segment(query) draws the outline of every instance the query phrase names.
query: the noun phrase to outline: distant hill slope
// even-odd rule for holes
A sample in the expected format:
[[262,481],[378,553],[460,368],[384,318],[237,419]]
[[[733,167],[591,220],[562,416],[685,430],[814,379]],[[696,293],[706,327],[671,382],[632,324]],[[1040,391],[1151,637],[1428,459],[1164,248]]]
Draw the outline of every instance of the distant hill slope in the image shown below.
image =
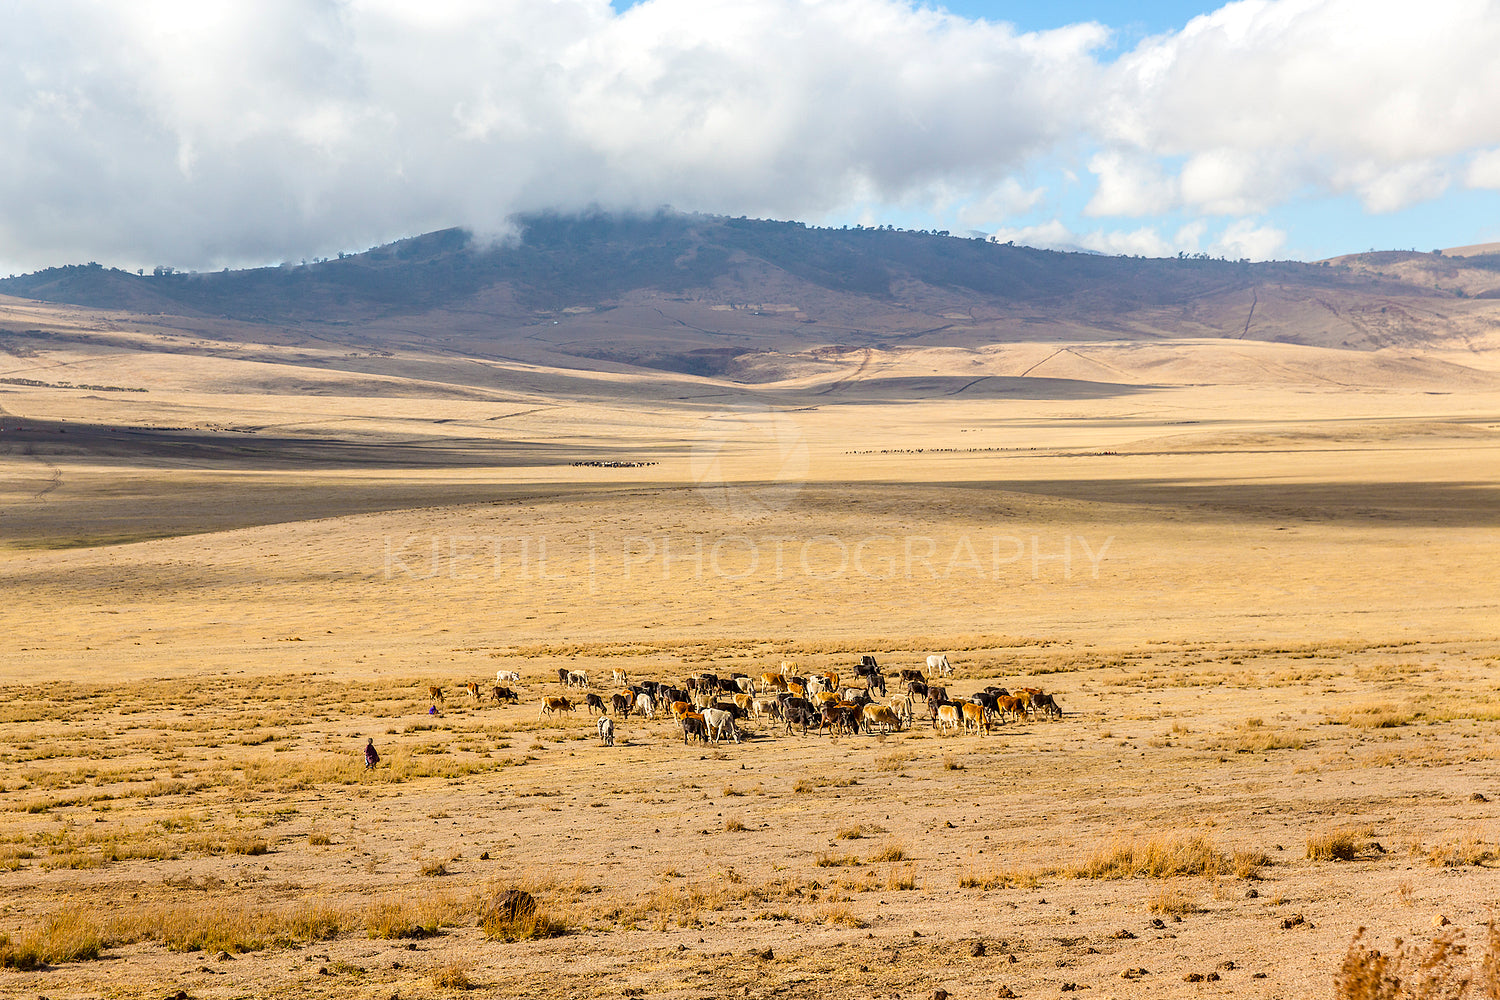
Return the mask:
[[61,267],[0,281],[0,294],[88,307],[245,321],[279,327],[323,324],[321,336],[372,345],[420,340],[476,351],[523,340],[529,350],[703,373],[725,371],[745,352],[801,350],[828,344],[912,343],[965,345],[1036,340],[1086,341],[1202,337],[1272,340],[1357,349],[1411,346],[1490,350],[1500,329],[1500,254],[1455,257],[1397,252],[1354,255],[1319,264],[1234,262],[1199,258],[1144,259],[1046,251],[937,234],[879,229],[817,229],[795,223],[662,213],[650,216],[540,215],[517,218],[518,238],[498,245],[479,245],[464,230],[443,230],[321,263],[216,273],[137,275],[93,265]]

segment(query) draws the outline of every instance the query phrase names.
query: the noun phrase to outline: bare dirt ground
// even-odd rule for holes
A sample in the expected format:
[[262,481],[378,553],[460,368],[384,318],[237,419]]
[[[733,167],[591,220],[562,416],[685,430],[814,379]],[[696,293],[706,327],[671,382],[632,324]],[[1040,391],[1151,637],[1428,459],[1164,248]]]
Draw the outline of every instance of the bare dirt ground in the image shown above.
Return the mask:
[[[1018,379],[1019,348],[978,356],[849,357],[840,371],[769,387],[413,357],[395,374],[328,369],[318,347],[163,348],[159,330],[90,341],[84,315],[61,348],[11,351],[0,387],[0,930],[13,968],[0,968],[0,994],[44,997],[429,996],[931,996],[1325,996],[1359,926],[1383,946],[1459,928],[1478,944],[1495,902],[1500,701],[1500,397],[1478,364],[1447,389],[1428,360],[1209,343],[1169,358],[1103,348],[1115,389],[1080,370],[971,397],[953,372]],[[782,660],[847,676],[865,652],[894,672],[947,652],[960,695],[990,684],[1053,691],[1065,717],[1006,721],[984,736],[936,732],[924,714],[904,733],[803,737],[758,719],[737,743],[689,746],[667,720],[618,719],[617,746],[602,747],[587,712],[537,718],[561,668],[583,672],[606,698],[617,668],[636,680],[775,670]],[[486,900],[512,886],[534,893],[556,934],[532,937],[481,923]],[[520,672],[519,706],[472,701],[461,684],[493,685],[500,670]],[[372,737],[384,760],[366,773],[360,751]]]

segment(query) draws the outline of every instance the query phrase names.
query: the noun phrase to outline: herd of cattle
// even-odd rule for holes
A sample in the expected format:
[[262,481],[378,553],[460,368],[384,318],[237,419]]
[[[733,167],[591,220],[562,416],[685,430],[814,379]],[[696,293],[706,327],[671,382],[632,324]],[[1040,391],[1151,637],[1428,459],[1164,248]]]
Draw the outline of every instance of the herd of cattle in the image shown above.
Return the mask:
[[[926,669],[900,669],[897,694],[889,692],[886,678],[874,657],[866,654],[854,669],[858,683],[842,686],[837,671],[799,676],[795,664],[783,660],[779,669],[753,677],[739,672],[726,677],[701,672],[674,685],[658,681],[632,682],[623,669],[611,671],[617,691],[607,697],[592,691],[586,671],[558,668],[558,683],[581,694],[544,695],[537,718],[556,713],[576,711],[580,705],[598,714],[598,734],[606,744],[613,745],[614,725],[611,716],[671,717],[682,729],[684,742],[739,740],[738,722],[751,717],[767,718],[793,732],[837,735],[897,731],[912,726],[920,709],[936,730],[984,734],[1007,719],[1060,718],[1063,713],[1052,695],[1031,687],[1014,690],[991,686],[962,698],[951,697],[941,682],[953,674],[946,655],[928,656]],[[509,685],[521,681],[518,672],[500,670],[489,697],[496,703],[519,703],[520,697]],[[476,702],[483,697],[479,682],[464,685]],[[428,689],[435,703],[444,699],[440,686]]]

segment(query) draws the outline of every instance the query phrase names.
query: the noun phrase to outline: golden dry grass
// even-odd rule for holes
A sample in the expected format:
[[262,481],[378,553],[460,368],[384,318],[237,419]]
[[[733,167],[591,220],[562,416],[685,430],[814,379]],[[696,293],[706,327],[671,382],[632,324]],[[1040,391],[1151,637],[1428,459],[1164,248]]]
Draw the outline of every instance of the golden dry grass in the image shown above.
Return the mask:
[[1068,878],[1091,879],[1162,878],[1187,875],[1216,876],[1233,870],[1234,861],[1216,848],[1210,840],[1202,835],[1192,834],[1118,840],[1098,847],[1082,862],[1061,867],[1055,873]]

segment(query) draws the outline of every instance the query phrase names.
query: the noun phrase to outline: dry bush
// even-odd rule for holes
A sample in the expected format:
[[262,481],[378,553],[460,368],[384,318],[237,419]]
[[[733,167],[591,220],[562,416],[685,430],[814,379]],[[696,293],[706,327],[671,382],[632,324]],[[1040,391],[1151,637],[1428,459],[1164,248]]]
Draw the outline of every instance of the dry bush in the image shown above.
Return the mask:
[[860,839],[866,835],[866,828],[858,823],[854,825],[842,827],[836,832],[836,839],[841,840],[855,840]]
[[1029,869],[999,869],[992,865],[981,871],[970,864],[961,872],[958,885],[962,888],[975,888],[986,890],[1005,888],[1035,888],[1039,883],[1039,874]]
[[288,909],[265,909],[221,899],[185,904],[172,904],[149,907],[112,920],[108,928],[109,939],[123,943],[150,939],[174,951],[222,951],[237,953],[332,938],[354,923],[347,912],[322,904],[305,904]]
[[1306,743],[1302,736],[1266,728],[1262,719],[1250,718],[1210,744],[1212,749],[1240,753],[1261,753],[1282,749],[1302,749]]
[[431,979],[434,986],[441,989],[470,990],[477,988],[477,984],[469,977],[467,964],[462,962],[452,962],[433,972]]
[[368,905],[364,914],[364,924],[368,937],[375,939],[388,939],[419,938],[435,933],[437,929],[437,922],[428,914],[422,914],[412,900],[403,896],[390,896],[376,901]]
[[1147,907],[1149,912],[1162,915],[1181,916],[1202,912],[1195,896],[1176,888],[1161,888],[1148,898]]
[[329,846],[332,842],[331,837],[326,833],[315,831],[308,834],[308,842],[310,846]]
[[815,863],[818,867],[832,867],[857,866],[862,863],[857,856],[850,854],[840,856],[829,852],[821,852],[816,856]]
[[448,875],[449,871],[446,866],[445,862],[441,860],[432,860],[422,864],[420,871],[421,875],[428,877],[439,877]]
[[737,818],[731,817],[725,821],[723,828],[725,832],[743,832],[748,829],[743,822]]
[[878,757],[875,762],[877,771],[901,771],[905,765],[915,758],[916,754],[905,752],[896,752]]
[[837,924],[855,928],[864,928],[868,926],[867,921],[857,915],[845,904],[835,904],[821,909],[816,913],[816,918],[820,923],[829,924]]
[[97,959],[104,948],[104,937],[101,928],[81,907],[72,907],[50,915],[31,931],[14,943],[8,935],[0,935],[0,967],[26,970],[65,962]]
[[1142,842],[1133,838],[1097,848],[1082,864],[1062,867],[1054,873],[1070,878],[1117,879],[1140,877],[1158,878],[1179,875],[1200,875],[1215,876],[1232,870],[1233,864],[1230,858],[1218,851],[1208,839],[1200,835],[1154,838]]
[[1352,861],[1365,846],[1369,837],[1373,835],[1373,831],[1367,827],[1361,828],[1348,828],[1326,829],[1309,836],[1306,842],[1306,857],[1313,860],[1327,860]]
[[1333,724],[1342,724],[1357,728],[1394,728],[1410,724],[1417,718],[1417,714],[1407,709],[1401,709],[1388,703],[1381,703],[1347,708],[1332,714],[1325,715],[1325,722]]
[[1479,831],[1471,830],[1452,842],[1433,847],[1428,854],[1428,863],[1434,867],[1455,867],[1480,866],[1498,857],[1495,845],[1485,840]]
[[1259,877],[1260,869],[1268,866],[1272,863],[1269,855],[1260,851],[1247,851],[1241,850],[1232,853],[1233,874],[1239,879],[1254,879]]
[[250,856],[260,856],[269,852],[269,843],[263,838],[251,835],[240,835],[230,839],[224,846],[225,851],[232,854]]
[[479,923],[487,939],[509,941],[550,938],[566,934],[570,929],[566,921],[553,916],[525,890],[494,888],[479,907]]
[[885,889],[893,891],[904,891],[915,890],[917,886],[915,867],[912,863],[899,866],[892,862],[885,884]]
[[880,851],[870,856],[867,860],[872,863],[891,862],[898,862],[906,860],[908,856],[904,843],[899,840],[892,840],[887,842]]
[[944,769],[950,771],[961,771],[966,769],[964,765],[956,759],[950,755],[945,755],[943,762]]
[[1352,941],[1335,978],[1337,1000],[1459,1000],[1474,991],[1487,998],[1500,997],[1500,931],[1492,920],[1487,929],[1485,951],[1476,970],[1467,960],[1468,949],[1460,931],[1444,931],[1427,943],[1406,945],[1398,938],[1389,954],[1372,948],[1366,942],[1366,929],[1361,927]]

